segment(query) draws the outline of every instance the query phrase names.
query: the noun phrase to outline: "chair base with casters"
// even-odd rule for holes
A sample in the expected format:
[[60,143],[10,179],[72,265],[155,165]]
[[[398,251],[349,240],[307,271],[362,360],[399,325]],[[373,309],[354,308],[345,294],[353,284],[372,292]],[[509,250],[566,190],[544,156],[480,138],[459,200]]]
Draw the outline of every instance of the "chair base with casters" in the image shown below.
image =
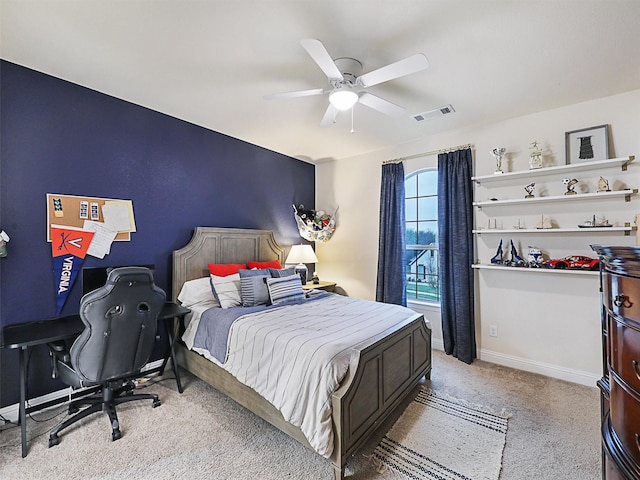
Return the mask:
[[[122,435],[119,426],[119,422],[116,411],[116,405],[131,401],[146,400],[152,400],[152,408],[156,408],[162,404],[157,394],[138,394],[132,393],[136,386],[132,380],[110,382],[102,388],[100,392],[75,400],[69,404],[68,410],[69,414],[76,414],[61,423],[51,430],[48,444],[49,448],[60,443],[60,439],[58,435],[60,431],[90,415],[104,410],[107,414],[112,428],[112,441],[120,439]],[[79,408],[86,405],[89,405],[81,411]]]

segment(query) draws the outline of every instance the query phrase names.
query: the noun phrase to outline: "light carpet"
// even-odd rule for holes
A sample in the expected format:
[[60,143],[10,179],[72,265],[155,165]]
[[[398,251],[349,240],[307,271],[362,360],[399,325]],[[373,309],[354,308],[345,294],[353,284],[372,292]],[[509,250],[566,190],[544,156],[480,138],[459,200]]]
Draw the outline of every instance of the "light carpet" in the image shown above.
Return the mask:
[[[118,406],[123,437],[111,443],[111,430],[106,415],[96,414],[62,433],[60,445],[47,449],[48,431],[66,416],[65,407],[33,414],[40,422],[28,419],[29,455],[23,459],[20,455],[20,428],[9,425],[0,428],[0,480],[113,480],[118,479],[155,480],[195,478],[206,480],[332,480],[333,475],[330,463],[257,417],[190,374],[183,372],[184,394],[177,393],[174,379],[166,379],[160,383],[150,382],[145,390],[160,394],[163,406],[153,409],[149,401]],[[599,392],[597,388],[578,385],[481,361],[469,365],[434,349],[432,378],[423,385],[441,394],[513,413],[509,423],[500,480],[601,480]],[[347,480],[399,480],[400,474],[390,468],[378,473],[374,451],[419,391],[419,386],[347,463]]]
[[509,416],[503,412],[497,414],[488,408],[468,403],[439,393],[427,388],[422,388],[415,400],[408,407],[374,451],[374,457],[405,478],[417,480],[437,478],[443,480],[497,480],[500,474]]

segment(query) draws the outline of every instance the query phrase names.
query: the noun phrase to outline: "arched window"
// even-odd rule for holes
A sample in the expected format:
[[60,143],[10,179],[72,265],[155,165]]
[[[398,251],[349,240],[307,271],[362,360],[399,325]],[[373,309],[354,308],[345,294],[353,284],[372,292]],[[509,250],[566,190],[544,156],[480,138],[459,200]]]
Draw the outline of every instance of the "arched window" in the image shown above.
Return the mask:
[[438,227],[437,168],[429,168],[412,173],[405,178],[405,201],[406,247],[405,272],[407,280],[407,300],[440,303],[439,265],[438,260]]

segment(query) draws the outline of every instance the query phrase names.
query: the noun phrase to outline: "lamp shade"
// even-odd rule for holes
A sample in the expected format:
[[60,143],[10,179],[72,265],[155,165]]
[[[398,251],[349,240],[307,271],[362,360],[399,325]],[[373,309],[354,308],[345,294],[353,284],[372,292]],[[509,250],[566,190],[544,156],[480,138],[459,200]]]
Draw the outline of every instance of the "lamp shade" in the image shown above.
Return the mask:
[[337,90],[329,95],[329,100],[332,105],[339,110],[349,110],[358,100],[358,94],[352,91],[348,90]]
[[318,260],[311,246],[309,245],[304,245],[293,245],[284,263],[293,264],[298,264],[317,263]]

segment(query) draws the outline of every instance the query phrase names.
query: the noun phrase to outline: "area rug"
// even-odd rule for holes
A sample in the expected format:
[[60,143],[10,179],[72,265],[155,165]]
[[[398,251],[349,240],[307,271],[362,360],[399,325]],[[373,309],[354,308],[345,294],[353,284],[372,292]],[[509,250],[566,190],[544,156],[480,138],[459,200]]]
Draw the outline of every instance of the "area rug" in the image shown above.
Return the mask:
[[382,467],[391,469],[404,478],[415,480],[429,479],[456,480],[497,480],[500,473],[509,415],[503,412],[497,413],[487,408],[441,394],[428,388],[423,388],[415,400],[409,406],[376,448],[373,457],[382,463]]

